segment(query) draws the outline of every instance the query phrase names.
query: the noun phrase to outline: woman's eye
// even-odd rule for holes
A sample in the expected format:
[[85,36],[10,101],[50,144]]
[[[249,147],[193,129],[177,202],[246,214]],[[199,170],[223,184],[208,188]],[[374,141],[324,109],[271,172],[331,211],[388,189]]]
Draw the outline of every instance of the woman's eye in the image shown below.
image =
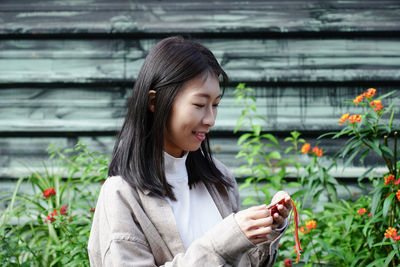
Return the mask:
[[196,106],[200,108],[204,107],[206,105],[198,104],[193,104]]
[[217,108],[219,106],[219,102],[218,104],[213,104],[213,107]]

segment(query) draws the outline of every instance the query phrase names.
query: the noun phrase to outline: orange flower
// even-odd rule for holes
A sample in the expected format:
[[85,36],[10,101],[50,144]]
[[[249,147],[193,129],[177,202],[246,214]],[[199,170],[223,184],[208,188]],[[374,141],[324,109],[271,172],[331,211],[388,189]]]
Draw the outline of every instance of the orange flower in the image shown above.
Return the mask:
[[323,155],[323,151],[317,146],[312,149],[312,153],[315,153],[316,156],[321,157]]
[[316,222],[315,220],[311,220],[307,222],[306,223],[306,228],[311,229],[316,229]]
[[390,174],[390,175],[384,177],[385,181],[384,185],[388,185],[392,182],[395,182],[394,177],[395,179],[394,175]]
[[56,195],[55,188],[54,187],[44,190],[43,197],[45,197],[47,199],[52,196]]
[[362,94],[358,96],[353,100],[353,103],[357,104],[361,102],[364,98],[364,94]]
[[368,211],[364,208],[362,208],[358,210],[358,213],[359,215],[363,215]]
[[394,228],[390,227],[386,230],[385,234],[385,238],[392,238],[397,236],[397,230]]
[[383,109],[383,107],[380,100],[375,100],[371,102],[370,105],[370,106],[374,108],[374,112],[375,111],[377,112]]
[[376,89],[372,88],[369,88],[365,94],[366,97],[369,98],[373,97],[375,95]]
[[300,230],[303,234],[307,233],[304,226],[303,226],[299,228],[299,232]]
[[347,113],[345,114],[343,114],[339,120],[339,123],[341,126],[343,122],[344,123],[349,119],[349,115],[351,114]]
[[397,199],[400,201],[400,189],[399,189],[396,194]]
[[351,124],[352,122],[352,124],[357,122],[357,123],[361,122],[362,117],[360,116],[362,115],[356,114],[355,115],[351,115],[349,118]]
[[308,153],[311,147],[310,143],[306,143],[302,146],[301,151],[301,153],[305,154]]

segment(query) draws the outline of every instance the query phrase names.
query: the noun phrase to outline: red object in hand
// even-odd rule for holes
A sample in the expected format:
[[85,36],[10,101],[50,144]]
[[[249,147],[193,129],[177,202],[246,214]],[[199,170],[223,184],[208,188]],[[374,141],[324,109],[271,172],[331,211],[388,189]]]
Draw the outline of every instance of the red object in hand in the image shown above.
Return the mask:
[[281,200],[275,203],[271,204],[267,206],[267,209],[270,209],[271,216],[273,216],[275,213],[279,213],[278,208],[277,209],[278,204],[282,204],[283,205],[285,201],[286,200],[282,199]]

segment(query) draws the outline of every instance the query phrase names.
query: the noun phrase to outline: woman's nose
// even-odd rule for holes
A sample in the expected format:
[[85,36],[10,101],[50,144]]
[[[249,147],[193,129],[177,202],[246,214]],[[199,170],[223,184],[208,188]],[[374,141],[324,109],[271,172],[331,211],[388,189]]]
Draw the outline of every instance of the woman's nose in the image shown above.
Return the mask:
[[208,108],[206,113],[205,114],[203,118],[203,124],[207,125],[211,127],[215,124],[216,114],[217,116],[217,112],[216,108],[215,110],[211,107],[212,108]]

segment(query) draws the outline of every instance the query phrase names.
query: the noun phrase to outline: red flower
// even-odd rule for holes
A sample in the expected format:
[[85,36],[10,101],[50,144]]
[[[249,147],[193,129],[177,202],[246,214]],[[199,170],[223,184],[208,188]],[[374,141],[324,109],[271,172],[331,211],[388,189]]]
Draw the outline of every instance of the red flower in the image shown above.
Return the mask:
[[292,261],[289,259],[285,259],[284,262],[284,266],[287,267],[291,267],[292,265]]
[[310,143],[306,143],[302,146],[301,151],[301,153],[305,154],[308,153],[311,147]]
[[66,205],[63,205],[60,210],[60,214],[63,215],[68,215],[68,213],[66,211]]
[[372,216],[372,212],[371,211],[368,215],[368,217],[371,217]]
[[364,208],[362,208],[358,210],[358,214],[362,216],[363,215],[368,211]]
[[370,103],[370,106],[374,108],[374,111],[378,112],[379,111],[383,109],[383,107],[380,100],[374,100],[374,101]]
[[47,223],[47,221],[51,221],[49,222],[52,223],[56,220],[54,217],[55,216],[57,216],[57,211],[58,210],[54,209],[54,212],[49,214],[44,222],[45,223]]
[[321,157],[323,155],[323,151],[317,146],[312,149],[312,153],[316,153],[314,154],[318,157]]
[[388,185],[393,182],[395,182],[394,175],[390,174],[390,175],[384,177],[385,181],[384,185]]
[[397,199],[400,201],[400,189],[399,189],[396,194]]
[[44,190],[43,197],[45,197],[47,199],[52,196],[56,195],[56,192],[54,187]]
[[49,222],[52,223],[56,220],[54,217],[53,213],[49,214],[44,222],[45,223],[47,223],[47,221],[51,221]]

